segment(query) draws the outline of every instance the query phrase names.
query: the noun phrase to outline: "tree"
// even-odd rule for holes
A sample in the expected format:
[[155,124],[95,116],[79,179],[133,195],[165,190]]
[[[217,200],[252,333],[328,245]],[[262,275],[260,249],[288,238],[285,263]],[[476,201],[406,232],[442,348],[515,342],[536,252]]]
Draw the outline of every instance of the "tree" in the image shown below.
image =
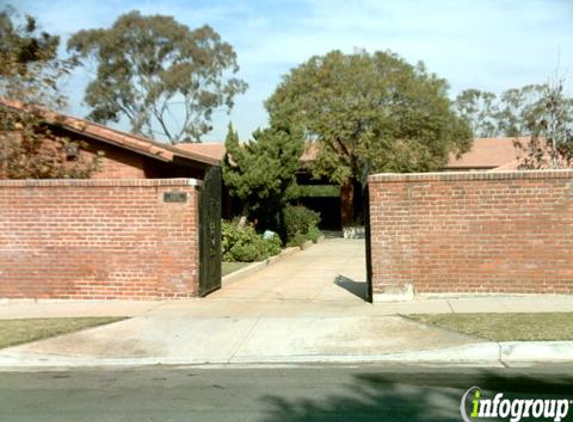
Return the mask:
[[34,17],[26,16],[22,19],[11,7],[0,11],[0,95],[2,99],[0,106],[0,178],[18,179],[37,178],[87,178],[97,169],[97,157],[91,158],[80,156],[73,160],[68,160],[70,148],[77,149],[80,145],[54,133],[43,117],[47,108],[58,109],[66,105],[66,99],[60,92],[58,83],[69,71],[73,65],[71,61],[61,60],[57,57],[58,37],[39,31]]
[[456,98],[454,102],[454,108],[462,118],[464,118],[469,122],[474,135],[481,137],[493,137],[498,133],[499,111],[496,94],[490,92],[473,89],[469,89],[461,92]]
[[535,121],[544,108],[543,103],[543,98],[549,86],[546,84],[531,84],[518,88],[508,89],[502,93],[500,99],[499,112],[497,116],[498,124],[498,134],[508,137],[531,136],[534,131]]
[[191,31],[187,26],[176,22],[173,17],[160,15],[144,16],[136,10],[119,17],[110,29],[95,29],[79,31],[69,39],[67,47],[75,58],[84,62],[88,59],[94,60],[97,65],[96,77],[87,85],[84,100],[92,108],[89,118],[99,122],[118,121],[123,117],[127,118],[134,133],[152,137],[156,133],[166,137],[172,144],[188,141],[200,141],[200,137],[211,130],[211,120],[213,112],[220,107],[232,108],[235,95],[244,92],[247,86],[245,81],[229,76],[239,70],[234,50],[228,43],[221,41],[219,34],[206,25]]
[[524,142],[517,139],[514,143],[516,147],[522,154],[520,168],[528,169],[569,167],[573,166],[573,98],[567,98],[564,94],[564,81],[558,79],[556,83],[536,86],[539,98],[534,102],[528,105],[523,113],[525,117],[530,138],[528,142]]
[[[490,92],[473,89],[464,90],[457,97],[454,103],[455,108],[458,114],[467,119],[478,136],[489,137],[503,136],[508,137],[531,136],[540,129],[536,123],[546,113],[548,96],[555,96],[556,92],[549,94],[557,88],[546,84],[531,84],[518,88],[512,88],[505,91],[498,97]],[[571,100],[565,97],[561,88],[559,96],[563,101],[566,113],[571,114],[570,104]],[[563,82],[556,83],[562,86]]]
[[469,89],[460,93],[455,102],[456,109],[459,115],[469,120],[475,131],[481,136],[489,137],[502,136],[515,138],[514,144],[520,156],[520,167],[527,169],[568,166],[573,165],[573,142],[572,138],[573,106],[573,98],[566,98],[563,79],[556,78],[556,83],[531,84],[518,88],[512,88],[505,91],[498,98],[492,93]]
[[289,121],[302,127],[308,140],[319,144],[319,154],[312,168],[314,177],[325,177],[341,185],[350,183],[363,185],[369,172],[405,172],[437,170],[445,166],[450,152],[460,153],[466,151],[471,145],[472,134],[467,122],[453,112],[448,98],[446,81],[428,73],[422,63],[412,66],[392,52],[377,52],[372,55],[362,50],[348,56],[339,51],[333,51],[323,56],[315,56],[290,72],[267,101],[266,106],[271,116],[286,110]]
[[251,142],[240,144],[236,133],[230,124],[225,145],[227,152],[223,165],[223,177],[225,184],[229,189],[231,195],[240,199],[243,205],[242,215],[258,219],[264,226],[278,231],[284,239],[284,229],[283,210],[287,202],[297,197],[296,173],[299,167],[299,159],[303,151],[304,144],[302,131],[294,127],[286,127],[276,120],[271,120],[271,127],[257,130],[253,133]]

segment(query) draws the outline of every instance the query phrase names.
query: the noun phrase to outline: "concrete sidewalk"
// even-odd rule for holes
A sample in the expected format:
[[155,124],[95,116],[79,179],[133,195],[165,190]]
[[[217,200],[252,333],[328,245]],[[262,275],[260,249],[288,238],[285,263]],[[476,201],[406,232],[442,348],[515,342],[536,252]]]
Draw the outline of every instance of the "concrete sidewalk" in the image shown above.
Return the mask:
[[546,360],[573,360],[573,342],[513,344],[500,344],[413,322],[400,316],[415,313],[520,312],[573,312],[573,296],[502,296],[446,298],[429,298],[403,303],[370,304],[364,301],[363,242],[335,239],[313,246],[203,299],[168,302],[85,302],[13,301],[0,303],[0,318],[22,318],[68,316],[133,316],[129,320],[20,346],[0,350],[0,367],[132,365],[161,364],[215,364],[385,361],[483,363],[494,365]]
[[[46,340],[1,350],[0,365],[3,369],[29,367],[173,364],[246,364],[321,362],[422,362],[475,363],[493,365],[511,365],[525,362],[573,360],[573,342],[514,343],[500,344],[413,322],[398,315],[411,313],[492,312],[573,311],[573,297],[507,297],[439,299],[397,304],[348,306],[334,303],[294,303],[268,304],[251,301],[190,301],[157,304],[149,309],[132,307],[134,318],[116,323]],[[73,309],[77,317],[80,303],[61,306],[62,315]],[[38,316],[39,308],[56,304],[39,304],[24,316]],[[105,315],[104,309],[117,310],[116,305],[102,304],[97,315]],[[2,305],[3,316],[9,306]],[[87,308],[91,315],[95,310]]]
[[188,320],[194,318],[287,318],[306,317],[310,318],[345,317],[377,317],[427,313],[431,314],[454,313],[565,312],[573,312],[573,296],[559,295],[530,295],[526,296],[488,296],[474,297],[420,298],[411,302],[370,304],[362,301],[353,303],[336,302],[276,301],[228,298],[224,299],[212,298],[160,302],[116,301],[99,302],[95,301],[20,301],[0,302],[0,319],[59,317],[122,316],[133,317],[172,316]]

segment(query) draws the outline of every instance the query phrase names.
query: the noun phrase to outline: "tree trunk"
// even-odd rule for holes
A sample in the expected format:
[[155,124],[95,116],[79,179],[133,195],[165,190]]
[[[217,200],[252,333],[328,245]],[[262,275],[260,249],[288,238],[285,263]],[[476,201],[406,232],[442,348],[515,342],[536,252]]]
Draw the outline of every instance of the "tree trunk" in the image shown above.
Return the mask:
[[341,222],[341,227],[347,226],[351,224],[353,220],[354,209],[353,202],[353,183],[350,181],[345,184],[341,186],[340,190]]
[[245,201],[242,208],[241,215],[238,225],[242,227],[246,226],[248,220],[248,216],[250,207],[250,205],[249,201]]

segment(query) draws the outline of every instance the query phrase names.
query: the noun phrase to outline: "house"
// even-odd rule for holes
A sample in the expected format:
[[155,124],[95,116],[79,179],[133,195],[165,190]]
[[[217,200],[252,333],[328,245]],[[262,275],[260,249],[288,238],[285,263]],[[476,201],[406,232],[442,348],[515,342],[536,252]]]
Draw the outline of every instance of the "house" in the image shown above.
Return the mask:
[[[99,169],[91,178],[98,179],[152,179],[175,178],[190,178],[203,179],[207,169],[219,165],[220,161],[218,157],[213,157],[200,151],[190,151],[117,130],[88,120],[49,110],[38,110],[42,117],[51,127],[51,131],[56,135],[65,137],[81,146],[79,153],[89,156],[102,152]],[[12,101],[2,100],[0,106],[19,110],[23,109],[22,103]]]

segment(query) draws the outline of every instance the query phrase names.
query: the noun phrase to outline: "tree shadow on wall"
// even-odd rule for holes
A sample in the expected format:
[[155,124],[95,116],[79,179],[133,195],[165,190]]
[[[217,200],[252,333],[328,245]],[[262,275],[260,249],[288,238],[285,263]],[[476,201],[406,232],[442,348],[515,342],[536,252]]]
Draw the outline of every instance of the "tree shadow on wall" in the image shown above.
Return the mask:
[[[460,410],[460,401],[465,391],[475,385],[487,392],[504,392],[506,397],[545,398],[573,398],[573,376],[558,376],[550,380],[521,375],[510,377],[497,374],[490,370],[470,375],[452,373],[444,377],[437,372],[421,374],[396,374],[391,377],[374,373],[362,373],[354,375],[352,384],[344,385],[345,393],[318,398],[305,398],[290,400],[277,395],[268,395],[262,398],[268,413],[265,422],[323,422],[338,421],[342,422],[391,421],[413,422],[418,421],[461,421]],[[572,410],[567,421],[573,416]]]

